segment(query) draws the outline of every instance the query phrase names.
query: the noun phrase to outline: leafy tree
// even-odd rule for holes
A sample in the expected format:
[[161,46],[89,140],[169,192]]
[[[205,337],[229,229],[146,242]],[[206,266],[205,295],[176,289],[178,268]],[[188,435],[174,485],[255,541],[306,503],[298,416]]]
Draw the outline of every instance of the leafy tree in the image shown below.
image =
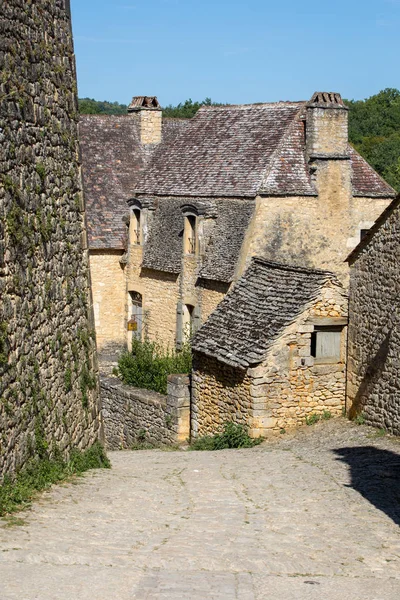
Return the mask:
[[163,114],[165,117],[180,118],[192,118],[197,112],[201,106],[223,106],[223,104],[219,103],[212,102],[211,98],[206,97],[202,102],[195,101],[194,103],[191,98],[187,100],[183,103],[180,103],[176,106],[169,105],[163,109]]
[[365,100],[355,101],[345,101],[350,108],[349,119],[349,139],[358,152],[364,157],[383,178],[396,189],[400,192],[400,91],[393,88],[388,88]]
[[93,99],[88,98],[78,99],[79,110],[80,114],[107,114],[111,115],[126,114],[127,110],[127,105],[121,104],[117,102],[97,101]]

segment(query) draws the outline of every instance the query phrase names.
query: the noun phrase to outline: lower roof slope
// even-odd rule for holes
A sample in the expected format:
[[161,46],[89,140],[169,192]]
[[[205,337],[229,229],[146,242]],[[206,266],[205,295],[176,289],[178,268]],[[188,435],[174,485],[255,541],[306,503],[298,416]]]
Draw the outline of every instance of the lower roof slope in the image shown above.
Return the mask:
[[323,285],[329,281],[339,285],[334,274],[328,271],[284,265],[257,258],[253,258],[249,267],[237,283],[228,293],[209,318],[195,334],[192,344],[193,350],[200,352],[232,366],[243,368],[258,364],[265,358],[268,350],[279,334],[301,314],[307,304],[318,297]]

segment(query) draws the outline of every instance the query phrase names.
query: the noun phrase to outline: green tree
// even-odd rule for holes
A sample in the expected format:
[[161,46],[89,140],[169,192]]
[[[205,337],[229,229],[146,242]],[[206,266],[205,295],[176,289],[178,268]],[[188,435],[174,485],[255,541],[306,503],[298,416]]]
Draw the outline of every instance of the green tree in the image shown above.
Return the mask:
[[93,99],[87,98],[82,98],[78,100],[79,110],[80,114],[104,114],[113,115],[126,114],[127,110],[127,105],[121,104],[117,102],[97,101]]
[[388,88],[364,100],[356,101],[345,101],[350,108],[349,119],[349,138],[354,147],[385,180],[397,190],[400,191],[400,91],[393,88]]

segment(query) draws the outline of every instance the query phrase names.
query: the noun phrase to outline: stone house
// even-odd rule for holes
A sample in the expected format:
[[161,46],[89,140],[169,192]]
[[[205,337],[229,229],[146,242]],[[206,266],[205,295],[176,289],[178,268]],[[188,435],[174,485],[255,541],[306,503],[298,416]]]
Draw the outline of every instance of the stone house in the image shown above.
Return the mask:
[[134,97],[127,116],[83,116],[80,125],[84,182],[87,206],[92,284],[99,351],[127,346],[133,336],[141,336],[144,325],[150,337],[179,348],[190,329],[194,330],[207,319],[248,266],[253,256],[291,265],[335,271],[346,287],[349,269],[344,261],[349,251],[356,246],[363,231],[369,228],[395,195],[394,190],[384,182],[348,143],[348,111],[339,94],[315,93],[310,102],[288,102],[203,108],[190,120],[164,119],[156,98]]
[[347,410],[351,418],[361,413],[368,424],[387,429],[393,433],[400,435],[400,360],[399,356],[400,338],[400,198],[396,198],[381,215],[365,237],[348,258],[350,269],[350,294],[348,350]]
[[340,415],[345,401],[345,374],[347,307],[347,292],[334,274],[327,271],[281,264],[254,257],[246,271],[193,338],[194,364],[192,379],[191,434],[195,436],[213,433],[227,420],[247,425],[252,436],[264,435],[269,432],[297,426],[313,414]]

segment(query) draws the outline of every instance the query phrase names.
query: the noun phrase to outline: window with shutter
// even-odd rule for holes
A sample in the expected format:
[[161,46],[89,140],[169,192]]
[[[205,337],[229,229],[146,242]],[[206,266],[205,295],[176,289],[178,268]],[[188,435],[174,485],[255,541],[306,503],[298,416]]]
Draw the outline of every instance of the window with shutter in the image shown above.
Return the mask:
[[342,326],[315,326],[311,339],[311,355],[320,362],[340,362],[341,358],[341,342]]
[[177,304],[176,317],[176,347],[179,351],[182,347],[183,341],[183,307],[182,302],[179,301]]

